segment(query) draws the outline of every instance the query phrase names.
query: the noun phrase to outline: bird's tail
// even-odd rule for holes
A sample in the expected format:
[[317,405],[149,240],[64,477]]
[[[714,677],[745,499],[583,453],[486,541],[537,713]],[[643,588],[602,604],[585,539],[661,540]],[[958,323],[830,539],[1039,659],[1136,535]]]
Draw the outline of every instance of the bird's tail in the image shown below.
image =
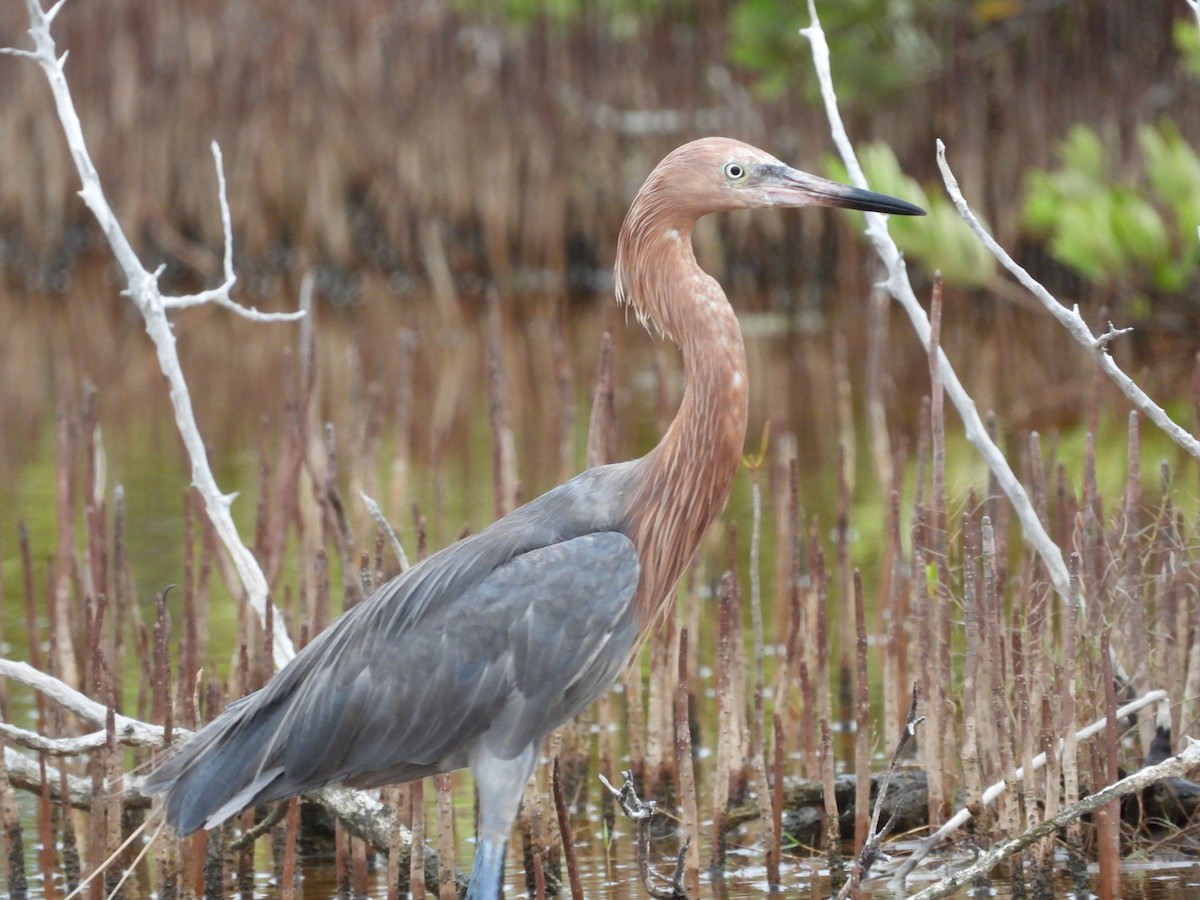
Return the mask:
[[226,709],[221,715],[187,739],[157,768],[145,777],[142,787],[145,794],[165,794],[165,819],[181,837],[202,827],[212,828],[250,805],[276,798],[271,786],[283,773],[282,766],[273,762],[273,741],[278,725],[273,715],[265,714],[247,697]]

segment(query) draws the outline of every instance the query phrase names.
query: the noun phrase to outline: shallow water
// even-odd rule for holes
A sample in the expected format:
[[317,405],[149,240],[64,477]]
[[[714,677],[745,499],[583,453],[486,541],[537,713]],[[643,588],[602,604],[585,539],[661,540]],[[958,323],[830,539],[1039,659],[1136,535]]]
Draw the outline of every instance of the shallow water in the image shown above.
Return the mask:
[[[141,329],[117,304],[91,302],[112,289],[100,277],[54,306],[24,298],[0,303],[0,431],[0,536],[6,655],[26,659],[21,563],[13,535],[18,518],[28,522],[35,560],[48,560],[55,552],[55,406],[78,407],[82,379],[95,382],[109,488],[120,482],[126,495],[126,547],[143,615],[148,615],[155,592],[179,579],[182,562],[182,498],[188,478],[154,361]],[[418,334],[413,369],[418,408],[410,433],[411,464],[406,483],[397,489],[393,474],[354,464],[355,449],[345,452],[346,480],[396,501],[389,507],[406,546],[416,545],[411,505],[418,502],[427,518],[430,547],[442,546],[466,526],[478,528],[493,516],[482,326],[443,328],[419,298],[384,297],[348,311],[321,310],[318,353],[321,374],[321,419],[332,422],[343,446],[359,447],[363,420],[373,414],[386,422],[398,401],[396,347],[401,328]],[[274,446],[288,382],[295,374],[294,328],[250,326],[200,312],[179,318],[180,350],[221,488],[242,492],[234,508],[243,535],[251,535],[259,483],[257,442]],[[565,354],[573,363],[574,420],[563,425],[560,397],[552,387],[557,364],[550,342],[552,305],[534,301],[506,312],[505,342],[523,494],[531,497],[579,466],[605,300],[574,312],[564,336]],[[787,424],[797,434],[805,511],[830,521],[835,504],[836,417],[830,384],[831,352],[826,335],[805,337],[747,328],[752,380],[751,447],[764,420]],[[636,330],[618,330],[620,457],[634,456],[654,442],[679,379],[673,357]],[[641,897],[630,828],[622,823],[607,837],[597,821],[580,817],[574,826],[587,898]],[[1200,869],[1189,859],[1167,858],[1124,860],[1123,897],[1185,898],[1200,892]],[[724,880],[704,880],[702,895],[743,899],[765,893],[763,855],[751,834],[732,851]],[[865,490],[853,508],[855,564],[863,567],[870,595],[880,543],[879,500]],[[227,672],[237,627],[234,605],[218,585],[214,589],[208,666]],[[780,869],[788,895],[827,895],[827,875],[820,860],[786,857]],[[331,897],[338,886],[331,865],[305,865],[302,897]],[[469,868],[472,798],[462,784],[457,791],[460,868]],[[740,477],[726,517],[747,531],[748,479]],[[909,889],[933,882],[939,868],[966,861],[949,851],[915,874]],[[23,793],[30,877],[37,886],[32,796]],[[521,896],[525,880],[515,851],[508,859],[509,896]],[[127,658],[126,704],[133,705],[140,675],[139,660]],[[705,684],[701,734],[712,740],[713,691]],[[19,724],[30,709],[28,696],[13,690],[8,713]],[[669,868],[674,846],[668,839],[652,849],[659,870]],[[899,896],[881,876],[865,886],[870,896]],[[258,875],[255,896],[278,896],[268,874]],[[978,463],[971,458],[958,469],[963,482],[978,481]],[[1120,480],[1119,466],[1102,460],[1101,479]],[[370,895],[385,896],[382,870],[371,878]],[[362,511],[354,508],[356,534],[371,533]],[[35,565],[39,596],[44,596],[45,566]],[[770,580],[773,548],[765,545],[763,564]],[[559,451],[564,433],[572,465],[564,465]],[[385,431],[382,458],[399,438]],[[702,810],[709,788],[701,774]],[[702,856],[708,852],[709,838],[701,833]],[[995,896],[1009,896],[1001,882]],[[288,560],[297,573],[304,563]]]

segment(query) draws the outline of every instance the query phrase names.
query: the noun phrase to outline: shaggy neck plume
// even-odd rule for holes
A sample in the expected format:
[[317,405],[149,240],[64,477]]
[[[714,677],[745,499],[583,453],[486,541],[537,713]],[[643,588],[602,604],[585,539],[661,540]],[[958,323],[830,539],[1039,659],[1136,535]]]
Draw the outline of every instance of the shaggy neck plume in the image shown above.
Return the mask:
[[681,348],[686,385],[679,411],[659,444],[642,460],[643,477],[630,511],[630,534],[644,563],[635,603],[647,624],[669,605],[675,586],[708,528],[726,502],[743,448],[747,421],[748,393],[744,344],[737,319],[718,283],[697,265],[690,237],[695,218],[654,214],[665,206],[652,178],[635,199],[617,245],[617,301],[631,307],[641,322],[653,326]]

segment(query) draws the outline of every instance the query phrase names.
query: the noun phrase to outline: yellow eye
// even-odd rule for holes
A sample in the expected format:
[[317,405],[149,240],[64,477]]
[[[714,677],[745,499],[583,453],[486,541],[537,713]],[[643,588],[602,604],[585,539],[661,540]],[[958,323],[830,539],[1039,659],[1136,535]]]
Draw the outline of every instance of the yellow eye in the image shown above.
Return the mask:
[[723,167],[723,172],[726,178],[732,181],[739,181],[745,178],[747,172],[746,168],[743,164],[736,162],[728,162]]

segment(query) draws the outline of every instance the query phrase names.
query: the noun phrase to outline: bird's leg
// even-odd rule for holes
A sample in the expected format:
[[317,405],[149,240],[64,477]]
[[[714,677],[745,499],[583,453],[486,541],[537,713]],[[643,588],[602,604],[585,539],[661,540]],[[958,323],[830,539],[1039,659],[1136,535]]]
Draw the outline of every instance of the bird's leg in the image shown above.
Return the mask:
[[466,900],[500,900],[506,843],[513,826],[523,792],[536,760],[537,746],[534,742],[513,759],[500,759],[484,746],[471,753],[470,765],[479,796],[479,820],[475,859]]

